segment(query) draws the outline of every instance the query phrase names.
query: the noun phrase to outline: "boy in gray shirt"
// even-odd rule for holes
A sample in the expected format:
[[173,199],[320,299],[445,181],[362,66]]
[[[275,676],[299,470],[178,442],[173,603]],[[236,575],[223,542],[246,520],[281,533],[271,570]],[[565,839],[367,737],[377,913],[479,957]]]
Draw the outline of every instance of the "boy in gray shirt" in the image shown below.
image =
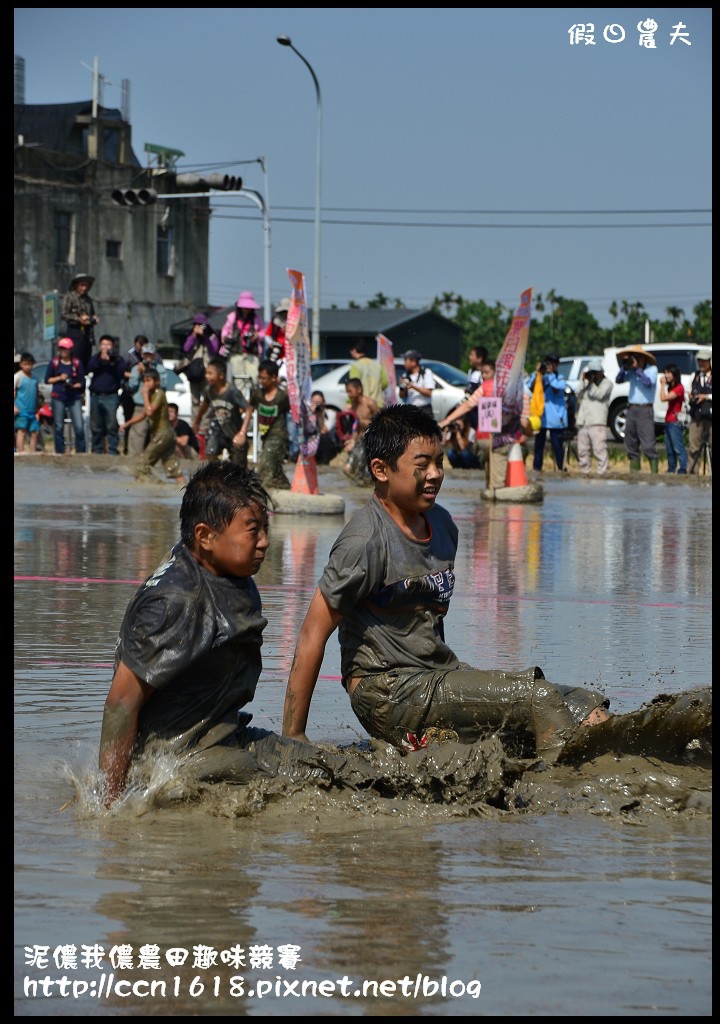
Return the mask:
[[427,412],[412,406],[391,406],[380,411],[365,432],[366,458],[376,486],[372,499],[350,519],[335,543],[301,629],[288,684],[284,714],[284,735],[304,740],[309,708],[328,638],[339,627],[342,678],[356,716],[370,735],[407,750],[427,744],[426,729],[453,730],[462,742],[473,742],[486,733],[504,730],[530,737],[538,754],[552,761],[579,723],[592,725],[607,719],[607,700],[601,692],[553,685],[536,666],[519,672],[476,669],[460,661],[444,641],[444,622],[453,590],[458,531],[449,513],[436,502],[444,475],[440,427]]
[[550,683],[536,665],[519,672],[477,669],[459,661],[445,642],[443,625],[453,591],[458,532],[450,514],[436,503],[444,475],[440,427],[427,412],[412,406],[393,406],[379,411],[364,434],[367,464],[374,479],[374,496],[350,519],[335,543],[301,628],[286,692],[283,735],[307,742],[305,731],[310,705],[329,636],[339,627],[342,679],[356,717],[371,736],[408,751],[425,747],[432,738],[456,738],[470,744],[489,733],[499,734],[506,749],[523,754],[534,753],[548,761],[587,760],[607,751],[663,756],[680,754],[691,740],[709,736],[712,723],[712,693],[709,687],[656,697],[647,705],[622,715],[609,715],[607,698],[599,691]]

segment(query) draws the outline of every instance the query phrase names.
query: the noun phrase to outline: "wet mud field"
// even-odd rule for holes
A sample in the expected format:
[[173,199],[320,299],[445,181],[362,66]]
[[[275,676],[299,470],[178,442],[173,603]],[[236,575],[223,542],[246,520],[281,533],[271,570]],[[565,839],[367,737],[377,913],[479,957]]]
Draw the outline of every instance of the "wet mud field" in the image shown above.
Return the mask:
[[[243,787],[185,783],[182,763],[169,755],[148,770],[141,764],[127,798],[108,814],[99,805],[96,768],[100,723],[119,623],[132,593],[177,538],[180,491],[174,484],[134,484],[126,459],[15,459],[15,964],[15,1016],[310,1016],[711,1015],[711,774],[709,736],[671,754],[592,751],[565,764],[549,765],[506,748],[493,736],[467,747],[441,735],[428,748],[406,756],[367,739],[339,682],[339,649],[331,638],[313,703],[307,734],[347,764],[339,777],[327,771],[310,783],[280,777]],[[456,589],[446,626],[447,639],[462,660],[483,667],[518,668],[537,663],[552,681],[600,687],[617,713],[711,684],[711,489],[702,483],[544,478],[545,500],[536,506],[481,502],[481,476],[449,472],[440,499],[460,526]],[[298,629],[332,543],[348,515],[370,496],[333,469],[320,467],[320,490],[344,497],[345,515],[275,515],[271,527],[271,549],[257,579],[268,621],[253,724],[280,731],[285,685]]]

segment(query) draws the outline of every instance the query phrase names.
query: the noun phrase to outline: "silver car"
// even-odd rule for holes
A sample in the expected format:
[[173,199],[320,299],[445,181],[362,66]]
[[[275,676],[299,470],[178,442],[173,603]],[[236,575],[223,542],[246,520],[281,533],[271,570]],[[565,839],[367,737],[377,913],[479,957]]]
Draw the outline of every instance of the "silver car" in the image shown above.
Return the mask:
[[[431,359],[423,359],[421,366],[432,371],[436,383],[432,398],[432,411],[437,421],[441,420],[466,397],[467,374],[458,368],[444,362]],[[316,360],[311,363],[312,389],[322,391],[325,398],[326,408],[333,413],[342,410],[347,405],[346,382],[351,376],[352,360]],[[396,380],[405,372],[404,361],[396,358],[395,362]]]

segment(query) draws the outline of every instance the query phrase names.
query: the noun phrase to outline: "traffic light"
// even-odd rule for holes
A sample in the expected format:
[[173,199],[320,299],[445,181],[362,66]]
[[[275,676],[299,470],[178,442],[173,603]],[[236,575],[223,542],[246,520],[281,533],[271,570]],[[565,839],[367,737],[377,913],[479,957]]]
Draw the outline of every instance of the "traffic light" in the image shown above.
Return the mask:
[[176,179],[177,186],[191,188],[201,191],[213,189],[225,191],[241,190],[243,186],[242,178],[225,174],[209,174],[205,175],[187,174],[177,174]]
[[157,202],[158,194],[156,190],[148,188],[141,188],[137,189],[116,189],[111,194],[111,199],[115,205],[131,207],[152,205]]

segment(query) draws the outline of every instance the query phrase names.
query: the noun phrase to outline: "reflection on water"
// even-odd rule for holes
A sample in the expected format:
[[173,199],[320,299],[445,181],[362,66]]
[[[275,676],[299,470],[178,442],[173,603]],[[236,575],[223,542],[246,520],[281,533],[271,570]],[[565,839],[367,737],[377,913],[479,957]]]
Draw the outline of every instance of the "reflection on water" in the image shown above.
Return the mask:
[[[469,816],[465,808],[308,789],[243,805],[220,787],[203,803],[147,811],[139,816],[82,815],[72,803],[74,778],[90,790],[118,626],[131,595],[177,539],[177,506],[168,500],[133,504],[19,505],[16,509],[15,576],[16,1015],[581,1015],[592,1005],[607,1015],[710,1015],[710,815],[704,800],[673,801],[668,794],[701,789],[692,767],[608,762],[602,782],[567,768],[568,805],[544,776],[536,779],[542,813],[498,811]],[[658,486],[583,487],[561,480],[539,506],[489,506],[464,493],[442,495],[460,527],[456,593],[447,623],[447,639],[462,659],[478,666],[521,667],[537,663],[555,682],[585,682],[603,688],[618,711],[634,707],[656,694],[710,684],[711,563],[707,555],[710,491]],[[244,970],[248,978],[443,978],[482,982],[480,998],[427,995],[420,998],[301,998],[230,994],[231,964],[165,969],[163,977],[180,977],[180,994],[153,1001],[136,996],[33,999],[23,994],[23,978],[40,974],[26,965],[24,946],[67,944],[117,946],[251,947],[299,945],[302,959],[294,972],[272,965]],[[299,625],[339,527],[337,518],[273,518],[271,550],[257,579],[267,617],[263,677],[252,709],[258,725],[279,729],[285,684]],[[339,682],[339,651],[334,637],[328,645],[308,730],[320,742],[345,744],[364,738]],[[189,995],[192,978],[218,976],[219,994]],[[634,786],[646,794],[643,813],[616,811],[635,799]],[[98,977],[87,967],[73,976]]]

